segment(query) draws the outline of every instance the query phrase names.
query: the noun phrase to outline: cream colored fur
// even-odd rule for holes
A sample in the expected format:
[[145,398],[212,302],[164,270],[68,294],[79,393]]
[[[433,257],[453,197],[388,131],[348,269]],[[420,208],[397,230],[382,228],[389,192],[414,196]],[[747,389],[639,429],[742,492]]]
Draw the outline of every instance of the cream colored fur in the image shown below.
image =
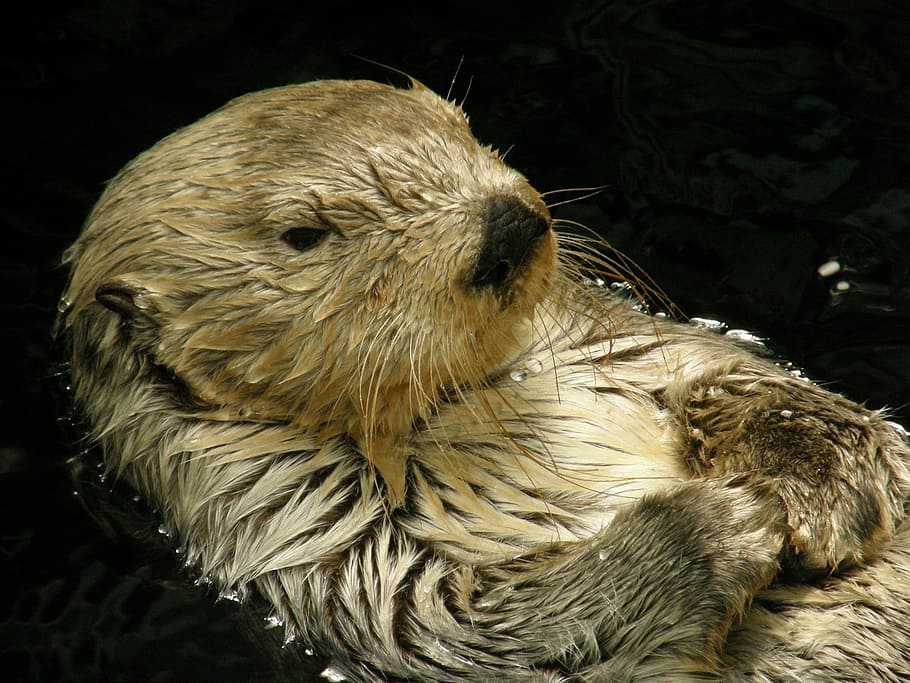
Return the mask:
[[[196,570],[222,588],[270,604],[291,639],[335,658],[335,666],[355,680],[391,676],[421,680],[865,680],[910,678],[910,527],[906,524],[909,448],[882,416],[803,382],[721,336],[643,315],[596,286],[584,285],[551,231],[535,244],[532,257],[504,289],[471,287],[470,276],[484,245],[489,198],[506,197],[549,221],[546,205],[524,178],[473,139],[462,110],[418,85],[404,91],[372,83],[325,81],[250,94],[165,139],[133,161],[110,183],[66,259],[73,270],[60,325],[71,342],[75,394],[110,467],[162,511]],[[298,252],[281,238],[294,227],[327,231],[319,244]]]

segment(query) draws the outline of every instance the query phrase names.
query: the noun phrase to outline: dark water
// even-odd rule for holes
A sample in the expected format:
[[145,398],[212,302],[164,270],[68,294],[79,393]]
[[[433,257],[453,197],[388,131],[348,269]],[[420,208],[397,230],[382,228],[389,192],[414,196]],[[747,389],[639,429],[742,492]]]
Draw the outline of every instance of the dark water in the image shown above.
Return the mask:
[[[105,533],[74,497],[65,460],[81,450],[72,433],[58,426],[67,398],[56,389],[49,332],[64,275],[55,264],[107,180],[124,162],[165,134],[245,91],[322,77],[401,79],[351,56],[359,55],[403,69],[445,93],[461,57],[465,58],[453,91],[463,97],[477,137],[503,150],[540,190],[607,184],[596,198],[558,208],[556,216],[584,222],[640,263],[685,312],[757,331],[814,378],[874,407],[891,406],[900,420],[910,422],[910,27],[906,3],[835,0],[707,2],[565,2],[534,16],[481,2],[376,6],[366,13],[343,1],[317,17],[303,7],[262,10],[251,0],[201,3],[177,12],[177,3],[112,3],[89,0],[67,9],[32,10],[30,18],[7,26],[0,53],[6,123],[3,142],[0,269],[6,357],[0,448],[0,550],[4,595],[0,602],[0,673],[6,680],[278,680],[295,670],[295,651],[276,664],[245,637],[240,608],[193,586],[161,538],[147,542],[124,539],[116,519]],[[841,270],[823,277],[817,268],[834,259]],[[153,518],[141,531],[155,539]],[[318,672],[322,662],[312,661],[302,670]]]

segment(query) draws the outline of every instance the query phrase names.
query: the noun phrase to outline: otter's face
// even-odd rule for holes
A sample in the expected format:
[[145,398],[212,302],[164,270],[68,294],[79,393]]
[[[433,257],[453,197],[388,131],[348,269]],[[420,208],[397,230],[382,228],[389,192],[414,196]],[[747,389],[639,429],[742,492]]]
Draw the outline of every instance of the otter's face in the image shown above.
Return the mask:
[[97,335],[127,334],[131,350],[177,376],[202,404],[238,415],[317,424],[390,410],[417,413],[441,385],[478,381],[514,352],[536,303],[546,294],[555,265],[555,244],[546,207],[527,181],[474,139],[461,110],[421,87],[403,91],[369,82],[319,82],[247,95],[162,141],[128,165],[107,188],[73,250],[70,322],[87,311],[104,312],[107,327]]

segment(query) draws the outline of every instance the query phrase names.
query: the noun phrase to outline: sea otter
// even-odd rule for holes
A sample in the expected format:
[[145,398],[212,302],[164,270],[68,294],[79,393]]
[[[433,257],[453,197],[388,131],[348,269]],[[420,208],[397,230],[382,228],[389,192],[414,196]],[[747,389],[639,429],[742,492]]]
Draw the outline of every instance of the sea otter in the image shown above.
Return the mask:
[[192,564],[219,588],[268,603],[289,637],[334,658],[336,668],[351,679],[472,680],[848,680],[910,677],[910,527],[905,521],[910,483],[910,448],[885,417],[790,374],[733,339],[637,311],[630,302],[580,278],[572,236],[558,237],[543,197],[495,152],[475,141],[462,110],[416,82],[403,89],[362,81],[321,81],[248,94],[159,142],[127,165],[108,186],[64,259],[72,269],[58,326],[70,344],[74,395],[110,470],[159,509]]

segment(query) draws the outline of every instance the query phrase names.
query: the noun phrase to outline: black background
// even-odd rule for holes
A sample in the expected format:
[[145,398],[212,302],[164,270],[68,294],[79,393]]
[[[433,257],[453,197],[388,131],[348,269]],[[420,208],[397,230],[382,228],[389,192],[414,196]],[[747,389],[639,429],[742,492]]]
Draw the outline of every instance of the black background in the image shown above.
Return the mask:
[[[0,586],[0,676],[34,680],[279,680],[281,666],[243,638],[238,608],[194,587],[170,554],[105,533],[74,496],[65,460],[81,450],[65,419],[67,397],[54,373],[56,356],[48,334],[66,274],[56,265],[106,181],[128,160],[164,135],[246,91],[319,78],[366,78],[402,84],[400,77],[357,56],[399,68],[445,94],[463,57],[453,94],[464,102],[478,139],[502,149],[539,190],[607,185],[595,198],[554,209],[554,215],[584,222],[640,264],[688,315],[718,318],[769,337],[778,353],[805,368],[811,377],[873,407],[889,406],[907,423],[910,394],[910,17],[906,3],[847,0],[553,2],[544,12],[495,2],[360,4],[347,2],[270,5],[249,0],[197,3],[87,0],[67,8],[30,8],[28,18],[5,22],[0,61],[3,91],[0,282],[5,358],[0,440]],[[815,269],[833,256],[845,269],[826,279]],[[832,295],[841,280],[850,288]],[[320,671],[318,659],[304,669]]]

